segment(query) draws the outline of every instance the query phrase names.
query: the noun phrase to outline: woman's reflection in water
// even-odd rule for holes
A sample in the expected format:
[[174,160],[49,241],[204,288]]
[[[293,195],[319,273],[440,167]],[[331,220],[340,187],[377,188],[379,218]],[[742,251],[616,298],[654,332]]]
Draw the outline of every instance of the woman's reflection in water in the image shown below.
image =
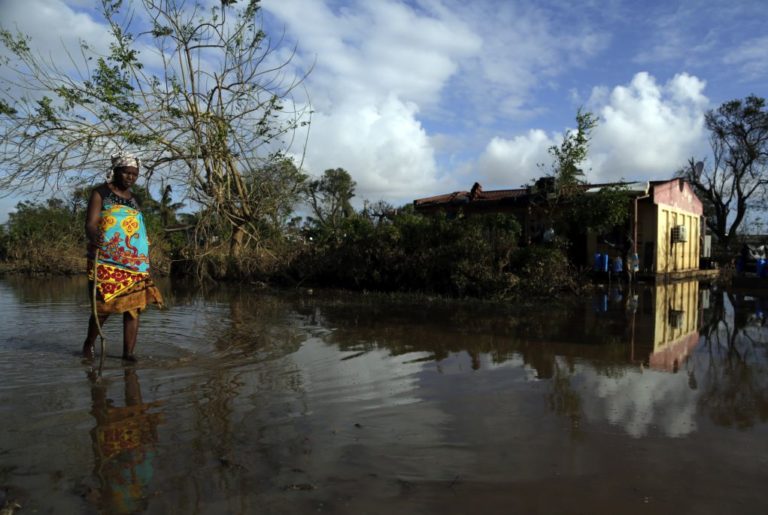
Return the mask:
[[96,425],[91,431],[92,442],[95,457],[94,474],[99,483],[101,508],[107,513],[133,513],[147,509],[147,489],[153,475],[153,460],[156,454],[157,426],[162,420],[162,413],[150,413],[151,409],[159,406],[160,402],[143,403],[138,377],[134,369],[126,368],[124,372],[124,406],[115,406],[113,400],[108,397],[108,381],[97,381],[96,374],[90,374],[92,402],[92,414],[96,420]]

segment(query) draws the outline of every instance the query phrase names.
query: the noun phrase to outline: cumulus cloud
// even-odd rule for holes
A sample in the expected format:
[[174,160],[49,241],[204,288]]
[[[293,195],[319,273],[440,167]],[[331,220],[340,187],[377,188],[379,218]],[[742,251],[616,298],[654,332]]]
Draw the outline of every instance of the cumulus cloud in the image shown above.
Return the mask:
[[[94,3],[87,0],[30,0],[23,2],[0,2],[0,24],[3,28],[29,36],[31,50],[47,64],[76,81],[89,80],[89,69],[88,56],[107,56],[114,41],[111,29]],[[123,28],[134,35],[134,47],[139,53],[139,59],[147,71],[162,70],[163,61],[153,38],[145,33],[140,35],[149,25],[148,13],[142,9],[124,9],[116,16],[125,24]],[[0,74],[17,82],[8,69],[0,68]],[[80,47],[84,43],[88,49],[83,57]],[[176,65],[172,60],[169,67]],[[5,48],[0,48],[1,56]]]
[[339,105],[332,113],[317,113],[313,119],[304,167],[318,175],[325,169],[341,167],[347,170],[357,182],[357,198],[376,200],[384,198],[406,201],[419,195],[428,193],[434,189],[437,171],[433,151],[426,132],[416,118],[417,108],[413,103],[404,103],[394,95],[379,105],[351,103]]
[[450,18],[438,19],[416,11],[404,4],[386,1],[362,3],[334,11],[326,3],[307,0],[299,0],[291,2],[265,2],[264,7],[298,39],[301,45],[299,58],[307,64],[314,63],[315,67],[308,81],[312,87],[313,105],[320,110],[330,110],[338,104],[350,101],[385,102],[393,95],[404,101],[418,102],[421,106],[436,101],[447,78],[456,72],[460,58],[479,50],[480,40],[459,20]]
[[84,41],[96,48],[108,49],[110,37],[107,26],[98,22],[87,12],[79,11],[71,6],[72,2],[66,2],[59,0],[30,0],[23,2],[0,2],[0,19],[4,28],[13,31],[17,30],[31,37],[31,47],[39,51],[53,62],[66,67],[71,62],[67,52],[77,52],[80,41]]
[[[314,113],[304,167],[315,176],[327,168],[345,167],[358,183],[358,197],[398,199],[433,193],[438,176],[435,144],[450,137],[429,138],[424,119],[466,128],[477,123],[481,125],[503,117],[527,116],[541,109],[530,104],[530,90],[604,48],[606,36],[581,25],[565,34],[549,18],[546,10],[520,4],[475,3],[471,5],[447,0],[411,4],[392,1],[337,3],[297,0],[290,2],[266,1],[264,7],[300,44],[297,66],[315,66],[307,81]],[[492,177],[502,180],[506,172],[502,171],[504,158],[527,142],[494,140],[484,161]],[[547,157],[545,151],[524,156],[522,173]],[[460,160],[455,147],[439,155],[449,161]],[[443,188],[456,178],[443,176]],[[543,140],[533,132],[534,144]]]
[[480,40],[459,19],[449,16],[438,18],[432,13],[419,12],[408,5],[394,2],[367,2],[335,10],[329,5],[315,1],[265,2],[264,7],[301,41],[301,46],[317,53],[299,52],[296,65],[315,63],[307,82],[314,111],[304,165],[311,174],[319,175],[324,169],[342,167],[349,171],[358,184],[358,198],[410,200],[415,193],[426,194],[434,187],[437,171],[434,150],[418,116],[423,109],[436,105],[447,79],[456,72],[460,59],[479,50]]
[[[635,75],[629,84],[609,88],[596,86],[587,107],[600,118],[599,126],[594,130],[589,159],[584,166],[589,180],[596,182],[624,179],[641,180],[669,178],[692,156],[701,155],[707,147],[703,116],[710,102],[704,94],[705,81],[687,74],[678,74],[665,84],[660,84],[648,73],[642,72]],[[552,163],[546,149],[561,142],[562,135],[548,135],[540,130],[532,130],[525,134],[508,139],[496,137],[490,141],[478,162],[478,169],[482,177],[490,183],[511,187],[538,176],[547,170],[535,167],[539,163]]]
[[[678,74],[665,84],[660,84],[648,73],[642,72],[635,75],[628,85],[615,87],[603,102],[587,104],[599,115],[600,124],[595,131],[591,151],[592,178],[598,180],[637,179],[657,179],[670,178],[692,155],[702,155],[706,147],[706,134],[704,124],[704,115],[709,103],[704,93],[705,81],[687,74]],[[599,91],[597,100],[603,95]]]
[[551,160],[547,149],[556,144],[556,135],[547,135],[543,130],[530,130],[525,134],[508,139],[494,137],[488,144],[478,163],[481,180],[486,187],[511,188],[517,187],[547,173],[548,169],[540,167]]

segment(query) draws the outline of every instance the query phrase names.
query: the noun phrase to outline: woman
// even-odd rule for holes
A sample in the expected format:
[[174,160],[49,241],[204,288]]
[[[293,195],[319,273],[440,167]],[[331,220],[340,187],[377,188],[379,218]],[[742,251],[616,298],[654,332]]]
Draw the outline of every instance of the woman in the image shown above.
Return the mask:
[[[136,362],[134,353],[138,332],[140,312],[150,303],[162,304],[162,297],[149,277],[149,245],[146,229],[138,202],[132,195],[131,188],[138,178],[140,163],[135,156],[125,153],[112,156],[112,180],[95,188],[90,196],[86,218],[85,231],[89,242],[88,258],[89,295],[92,296],[95,280],[96,294],[96,309],[100,326],[112,313],[123,313],[123,347],[122,358],[127,361]],[[83,345],[83,358],[94,358],[94,344],[100,329],[91,313],[87,337]]]

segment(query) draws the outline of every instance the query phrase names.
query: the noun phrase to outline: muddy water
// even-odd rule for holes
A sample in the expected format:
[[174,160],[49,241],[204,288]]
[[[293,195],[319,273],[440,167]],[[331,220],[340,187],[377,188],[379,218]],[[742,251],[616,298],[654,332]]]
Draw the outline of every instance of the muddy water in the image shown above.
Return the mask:
[[137,366],[121,366],[119,322],[107,323],[108,355],[101,380],[78,357],[88,310],[84,281],[72,279],[39,280],[0,278],[0,495],[23,504],[23,513],[618,513],[765,513],[768,509],[768,332],[765,299],[706,290],[694,282],[632,291],[615,289],[587,297],[526,306],[393,300],[359,295],[253,293],[242,287],[196,292],[165,283],[168,311],[149,311],[142,317]]

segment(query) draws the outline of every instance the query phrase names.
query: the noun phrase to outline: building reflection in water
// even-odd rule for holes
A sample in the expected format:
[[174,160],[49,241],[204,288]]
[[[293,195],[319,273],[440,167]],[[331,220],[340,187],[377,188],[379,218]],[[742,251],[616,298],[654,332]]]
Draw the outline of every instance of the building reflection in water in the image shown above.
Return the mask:
[[162,421],[162,413],[150,411],[159,406],[160,402],[143,402],[138,376],[133,368],[126,368],[124,372],[124,406],[117,406],[108,395],[109,381],[97,380],[96,374],[90,374],[92,403],[92,414],[96,420],[96,425],[91,431],[91,435],[94,454],[94,475],[98,481],[100,493],[97,501],[106,513],[132,513],[146,509],[147,490],[154,473],[153,462],[156,453],[157,427]]
[[680,365],[699,343],[700,313],[700,290],[698,281],[689,281],[662,285],[657,285],[652,289],[653,301],[653,330],[652,351],[649,358],[649,366],[654,369],[677,372]]
[[620,307],[626,313],[629,350],[629,362],[646,365],[655,370],[675,372],[698,345],[703,316],[702,309],[708,303],[702,301],[709,298],[709,290],[701,289],[698,281],[684,281],[665,284],[658,284],[625,291],[616,286],[608,292],[598,294],[594,302],[595,312],[616,312],[612,306]]

